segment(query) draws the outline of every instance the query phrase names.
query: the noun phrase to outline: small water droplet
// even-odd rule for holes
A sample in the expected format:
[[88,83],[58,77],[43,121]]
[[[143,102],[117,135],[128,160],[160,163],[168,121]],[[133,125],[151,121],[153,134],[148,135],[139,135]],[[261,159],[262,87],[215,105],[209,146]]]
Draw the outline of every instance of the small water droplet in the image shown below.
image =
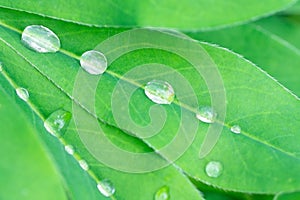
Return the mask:
[[64,133],[70,121],[72,116],[71,113],[62,109],[59,109],[51,114],[44,122],[44,126],[47,131],[51,134],[56,137],[61,137]]
[[24,88],[23,88],[20,87],[16,89],[16,93],[18,96],[20,98],[24,101],[26,101],[24,102],[28,101],[29,97],[29,92]]
[[101,194],[105,196],[105,197],[109,197],[113,195],[115,192],[115,188],[110,180],[106,179],[104,179],[104,180],[97,184],[97,187]]
[[207,175],[210,177],[216,178],[220,176],[223,170],[223,167],[221,163],[217,161],[210,161],[206,166],[205,170]]
[[0,62],[0,72],[4,71],[3,70],[3,64],[4,63]]
[[92,74],[96,75],[103,74],[107,68],[107,60],[105,56],[105,55],[98,51],[93,50],[83,53],[80,59],[80,63],[82,68],[89,73]]
[[49,29],[43,26],[39,25],[31,25],[26,27],[22,33],[21,41],[26,47],[30,49],[40,53],[57,52],[60,48],[60,41],[57,35]]
[[173,102],[175,94],[173,88],[168,82],[160,80],[151,80],[153,81],[148,82],[145,87],[145,93],[148,98],[154,102],[158,104],[170,104]]
[[241,132],[241,127],[239,125],[236,125],[232,126],[230,130],[231,130],[231,132],[238,134],[242,133]]
[[89,170],[89,166],[85,160],[80,160],[78,161],[81,168],[86,171]]
[[66,145],[65,148],[65,150],[68,154],[73,155],[75,151],[73,146],[71,145]]
[[160,190],[159,188],[155,194],[155,200],[169,200],[170,198],[169,192],[169,188],[168,186],[164,186],[160,188]]
[[217,114],[212,107],[206,106],[203,107],[202,106],[196,114],[196,117],[201,121],[207,123],[213,123],[215,120],[217,116]]

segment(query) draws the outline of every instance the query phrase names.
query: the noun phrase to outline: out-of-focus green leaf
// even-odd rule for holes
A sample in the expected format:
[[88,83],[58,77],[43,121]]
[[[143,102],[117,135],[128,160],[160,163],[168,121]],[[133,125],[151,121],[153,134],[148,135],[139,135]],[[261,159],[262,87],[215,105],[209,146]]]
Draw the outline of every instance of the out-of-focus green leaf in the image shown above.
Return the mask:
[[192,37],[201,40],[222,45],[244,56],[248,59],[255,63],[264,70],[297,95],[300,96],[300,36],[300,18],[296,16],[292,17],[274,16],[257,22],[240,26],[225,29],[216,31],[187,33]]
[[25,116],[17,104],[24,104],[19,100],[7,95],[4,91],[2,85],[0,87],[0,138],[1,138],[0,153],[1,158],[0,165],[0,199],[7,200],[19,199],[26,200],[38,200],[42,199],[47,200],[57,199],[58,200],[63,200],[67,199],[66,192],[60,177],[43,148],[36,134],[38,134],[32,126],[30,121]]
[[293,6],[288,9],[284,11],[284,14],[289,15],[300,15],[300,1],[297,1]]
[[300,192],[296,192],[292,193],[288,193],[286,195],[285,193],[277,195],[274,199],[275,200],[296,200],[300,199]]
[[293,4],[296,0],[263,0],[265,1],[255,0],[250,1],[244,0],[216,0],[212,1],[202,0],[187,0],[179,2],[176,0],[166,0],[162,1],[154,0],[145,0],[141,1],[131,0],[108,0],[102,1],[92,0],[86,1],[74,0],[70,2],[60,0],[42,1],[35,3],[29,1],[15,0],[3,0],[0,4],[1,7],[25,11],[63,20],[92,25],[103,26],[110,26],[143,27],[147,26],[170,27],[187,30],[206,29],[240,23],[268,15],[283,9]]

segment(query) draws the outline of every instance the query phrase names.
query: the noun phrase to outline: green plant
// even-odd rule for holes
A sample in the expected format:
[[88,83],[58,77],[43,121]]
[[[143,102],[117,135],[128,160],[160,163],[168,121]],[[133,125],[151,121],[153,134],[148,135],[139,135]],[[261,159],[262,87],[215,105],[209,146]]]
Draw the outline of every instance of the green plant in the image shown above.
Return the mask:
[[18,0],[0,2],[0,14],[1,76],[0,123],[2,140],[1,151],[2,157],[0,182],[5,184],[0,193],[0,199],[157,199],[209,199],[299,199],[299,169],[300,149],[298,132],[300,125],[299,98],[300,90],[299,67],[299,3],[291,0],[241,1],[202,1],[188,0],[180,3],[175,1],[146,1],[114,0],[98,2],[93,0],[85,2],[79,1],[67,2],[58,0],[34,2],[24,2]]

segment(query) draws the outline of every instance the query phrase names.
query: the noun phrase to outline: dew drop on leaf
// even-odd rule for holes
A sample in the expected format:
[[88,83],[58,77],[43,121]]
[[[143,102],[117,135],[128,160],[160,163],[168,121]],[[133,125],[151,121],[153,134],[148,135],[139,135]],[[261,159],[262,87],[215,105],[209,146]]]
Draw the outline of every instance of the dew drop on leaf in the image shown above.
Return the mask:
[[145,87],[145,93],[148,98],[152,101],[158,104],[170,104],[173,102],[175,94],[174,91],[173,87],[167,82],[160,80],[153,80],[149,82],[148,82]]
[[29,92],[24,88],[19,87],[19,88],[16,89],[16,94],[17,94],[19,98],[26,102],[27,100],[28,102],[29,96]]
[[57,52],[60,48],[60,41],[57,35],[49,29],[43,26],[39,25],[31,25],[26,27],[22,33],[21,40],[21,41],[24,45],[25,46],[30,49],[40,53]]
[[216,161],[211,161],[206,165],[205,170],[206,174],[210,177],[216,178],[220,176],[222,174],[223,168],[222,164],[220,162]]
[[160,190],[159,188],[155,194],[155,198],[153,199],[158,200],[168,200],[170,199],[169,188],[168,186],[164,186],[160,188]]
[[83,53],[80,59],[80,63],[82,68],[89,73],[95,75],[103,74],[107,68],[107,60],[105,56],[105,55],[98,51],[93,50]]
[[232,126],[230,130],[232,130],[230,131],[236,134],[240,134],[241,132],[241,127],[239,125],[235,125],[233,126]]
[[202,107],[201,107],[196,114],[197,119],[198,119],[203,122],[208,123],[213,123],[215,120],[217,116],[217,114],[212,107],[206,106]]
[[65,150],[68,154],[73,155],[75,151],[73,146],[71,145],[66,145],[65,148]]
[[78,162],[81,168],[86,171],[89,170],[89,166],[85,160],[79,160]]
[[3,64],[4,63],[0,62],[0,72],[4,71],[3,70]]
[[104,179],[104,180],[97,184],[97,187],[101,194],[105,196],[105,197],[109,197],[113,195],[115,192],[115,188],[110,180],[106,179]]
[[60,109],[50,114],[50,115],[44,122],[44,126],[47,131],[51,134],[56,137],[61,137],[64,133],[70,121],[72,116],[71,113],[62,109]]

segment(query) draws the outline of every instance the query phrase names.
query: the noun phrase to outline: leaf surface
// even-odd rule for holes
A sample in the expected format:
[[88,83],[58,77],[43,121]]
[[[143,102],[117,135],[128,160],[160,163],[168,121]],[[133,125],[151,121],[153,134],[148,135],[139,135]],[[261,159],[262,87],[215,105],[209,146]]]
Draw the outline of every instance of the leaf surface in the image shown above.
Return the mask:
[[[196,120],[194,110],[182,109],[184,103],[189,101],[193,94],[182,89],[182,85],[176,85],[176,79],[172,81],[177,97],[181,95],[183,102],[179,102],[169,105],[160,106],[167,114],[167,118],[163,128],[152,138],[146,138],[142,140],[157,151],[170,142],[176,133],[179,125],[184,124],[183,132],[191,133],[187,130],[196,124],[197,130],[195,139],[184,155],[176,161],[176,165],[195,178],[223,189],[243,192],[274,193],[298,189],[299,181],[299,146],[295,141],[299,140],[298,130],[300,116],[299,109],[299,100],[284,88],[254,65],[228,50],[204,43],[197,43],[203,50],[199,57],[205,58],[206,53],[210,56],[209,65],[213,61],[220,73],[226,93],[226,102],[227,108],[225,123],[216,122],[217,126],[222,125],[223,129],[222,134],[211,152],[204,159],[199,159],[199,150],[207,133],[208,128],[214,126]],[[77,57],[87,50],[92,49],[105,39],[124,30],[120,29],[94,28],[51,20],[42,20],[28,15],[26,20],[4,21],[3,26],[14,27],[19,30],[23,30],[27,24],[41,24],[50,28],[56,32],[61,40],[63,49],[61,53],[41,55],[31,51],[21,45],[19,39],[20,35],[9,28],[2,28],[1,35],[3,46],[7,52],[12,52],[10,58],[27,60],[27,64],[20,65],[33,68],[53,83],[58,90],[56,95],[41,97],[36,97],[32,99],[41,112],[48,116],[54,110],[51,106],[58,108],[63,107],[70,109],[70,104],[67,95],[77,101],[80,108],[84,107],[88,111],[85,118],[87,123],[96,115],[101,120],[113,126],[101,125],[101,128],[111,135],[121,135],[125,132],[141,137],[143,133],[139,132],[132,126],[122,127],[122,131],[114,127],[118,127],[113,114],[112,97],[119,97],[115,100],[124,105],[129,104],[130,116],[135,123],[144,126],[150,123],[149,109],[154,105],[143,93],[143,87],[139,88],[131,95],[121,92],[117,95],[113,96],[117,83],[124,89],[132,87],[133,83],[144,85],[148,80],[157,79],[166,79],[172,77],[175,73],[166,75],[158,71],[145,70],[150,75],[141,77],[135,76],[125,80],[124,75],[138,65],[157,62],[171,67],[188,81],[196,95],[196,104],[187,106],[192,107],[196,105],[211,105],[211,95],[222,91],[209,91],[203,78],[197,72],[193,66],[179,56],[161,49],[147,48],[130,52],[115,60],[109,66],[109,70],[103,75],[96,89],[95,104],[95,112],[91,108],[87,99],[77,99],[72,96],[77,73],[81,71]],[[208,177],[204,170],[209,161],[220,161],[224,170],[219,178]],[[84,82],[79,86],[85,86],[80,90],[88,94],[91,84],[96,81],[96,78],[84,72]],[[2,57],[1,59],[7,62],[9,66],[14,66],[14,70],[7,68],[10,77],[16,77],[17,69],[15,64]],[[240,125],[242,129],[241,135],[230,133],[230,127],[236,124]],[[167,38],[172,38],[176,41],[187,42],[191,41],[173,34],[168,34]],[[70,131],[66,133],[65,139],[71,140],[75,135],[71,124]],[[128,37],[118,43],[122,47],[128,48],[128,42],[132,38]],[[136,151],[150,151],[144,146],[140,144],[134,146]],[[159,39],[155,31],[151,30],[150,38]],[[34,93],[41,95],[41,89],[28,88]],[[168,160],[171,152],[159,152]],[[125,112],[115,113],[128,119]],[[25,80],[21,75],[23,84],[30,84],[29,80]],[[182,122],[181,114],[190,120]],[[94,162],[85,154],[90,164]],[[173,44],[171,39],[163,41]],[[4,18],[9,19],[9,11]],[[287,172],[287,165],[282,163],[288,163],[289,168]],[[117,188],[127,188],[123,185]],[[219,116],[225,114],[218,112]],[[130,137],[128,141],[134,140]]]
[[300,30],[299,26],[300,22],[300,18],[296,16],[274,16],[269,18],[261,20],[257,22],[240,26],[225,29],[217,31],[187,33],[194,38],[200,40],[219,44],[233,50],[234,51],[241,54],[255,63],[264,70],[268,72],[272,76],[298,96],[300,95],[300,81],[299,77],[300,73],[300,42],[299,38]]
[[292,193],[280,194],[273,199],[276,200],[292,200],[299,199],[300,197],[300,193],[298,192],[294,192]]
[[35,130],[31,127],[31,123],[26,118],[17,104],[23,104],[20,100],[12,98],[5,93],[3,89],[3,85],[0,86],[0,114],[1,118],[0,122],[1,132],[0,136],[1,140],[0,153],[1,158],[0,169],[1,174],[0,179],[1,184],[0,199],[13,199],[36,200],[42,199],[49,200],[54,198],[62,200],[68,198],[63,184],[60,177],[43,148],[36,134]]
[[[190,182],[186,176],[172,165],[157,171],[152,172],[135,174],[118,171],[111,168],[100,162],[93,157],[78,134],[78,129],[75,125],[74,116],[63,137],[59,139],[60,147],[57,143],[48,146],[59,148],[59,150],[52,150],[53,156],[57,157],[58,163],[68,162],[62,165],[68,168],[68,169],[61,169],[63,174],[67,176],[71,189],[71,195],[76,199],[89,195],[90,199],[106,199],[97,192],[96,183],[108,178],[113,184],[116,190],[115,195],[110,199],[153,199],[157,190],[164,186],[168,186],[170,195],[174,198],[183,199],[188,195],[191,199],[203,199],[200,193]],[[61,53],[55,54],[38,54],[27,49],[21,44],[19,33],[1,27],[1,47],[2,51],[1,58],[4,64],[3,76],[7,79],[0,82],[7,87],[10,85],[14,87],[21,86],[27,89],[30,94],[29,107],[33,109],[40,118],[39,123],[56,110],[62,108],[72,112],[73,103],[62,88],[58,88],[54,82],[35,68],[34,61],[40,61],[54,66],[58,66],[56,61],[59,61],[61,67],[68,66],[76,72],[78,70],[71,66],[78,63]],[[110,140],[124,149],[128,149],[133,152],[148,152],[153,150],[148,147],[139,140],[131,136],[125,135],[119,129],[100,123],[101,128],[105,130]],[[66,26],[66,30],[72,29],[76,32],[80,26],[47,19],[30,14],[2,10],[1,14],[6,17],[11,17],[19,20],[13,20],[22,26],[34,23],[39,24],[47,24],[62,28]],[[78,167],[78,160],[83,159],[89,164],[88,174],[92,177],[92,181],[76,186],[78,177],[74,176],[74,181],[70,180],[70,175],[74,174]],[[73,145],[76,152],[73,158],[73,162],[68,159],[60,158],[59,152],[65,147],[61,146],[68,144]],[[81,107],[77,108],[83,123],[87,125],[96,118],[86,111]],[[48,143],[58,140],[49,134],[44,129],[43,134],[48,134],[42,138]],[[91,138],[98,136],[97,130],[89,128],[86,135]],[[104,37],[108,34],[115,31],[114,29],[108,29],[103,32]],[[19,47],[34,56],[24,55],[19,51]],[[105,148],[101,146],[96,146],[93,148],[106,152]],[[68,33],[73,33],[62,30],[61,35],[65,34],[69,38]],[[163,160],[159,155],[153,153],[157,160]],[[67,75],[62,82],[70,83]],[[34,57],[37,55],[41,55],[43,58]],[[115,162],[121,162],[116,157]],[[76,41],[76,45],[83,44]],[[53,56],[54,62],[49,58]],[[88,30],[90,29],[84,26],[84,29]],[[9,81],[15,84],[10,84],[6,81]],[[79,190],[84,186],[83,191]],[[76,187],[79,191],[75,191]],[[91,194],[85,193],[90,192]]]
[[24,2],[20,0],[13,1],[9,0],[1,1],[0,7],[9,8],[38,14],[73,22],[99,26],[111,26],[142,27],[148,26],[169,27],[188,30],[205,29],[240,23],[268,15],[283,9],[293,4],[295,0],[266,0],[264,1],[254,0],[250,2],[245,0],[236,1],[232,0],[225,1],[221,0],[214,1],[198,0],[186,0],[179,3],[175,0],[167,0],[163,1],[151,0],[138,1],[132,0],[114,0],[96,1],[98,0],[82,1],[77,0],[70,2],[66,2],[59,0],[45,1],[41,1],[37,4],[30,2]]

